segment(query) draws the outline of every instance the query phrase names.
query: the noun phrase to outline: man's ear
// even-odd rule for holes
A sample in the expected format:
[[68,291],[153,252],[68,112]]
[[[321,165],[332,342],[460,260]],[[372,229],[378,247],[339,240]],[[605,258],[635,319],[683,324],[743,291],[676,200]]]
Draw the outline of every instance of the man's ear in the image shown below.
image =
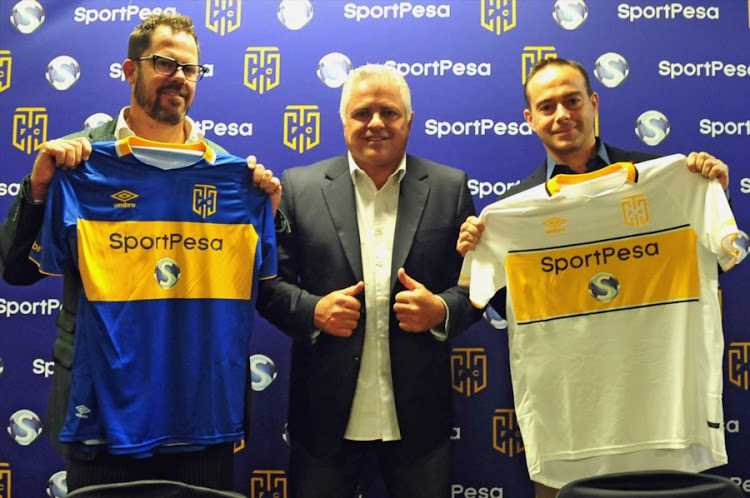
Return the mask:
[[131,59],[126,59],[122,64],[122,70],[124,75],[128,82],[134,83],[135,79],[135,75],[137,63]]

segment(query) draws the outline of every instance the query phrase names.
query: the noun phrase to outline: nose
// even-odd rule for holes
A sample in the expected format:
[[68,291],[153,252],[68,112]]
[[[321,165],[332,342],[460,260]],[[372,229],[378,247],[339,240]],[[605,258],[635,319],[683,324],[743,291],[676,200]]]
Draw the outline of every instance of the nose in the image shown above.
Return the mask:
[[558,104],[556,109],[555,116],[557,120],[565,120],[570,119],[570,113],[568,109],[562,104]]
[[374,112],[370,121],[368,124],[368,127],[373,128],[380,128],[384,127],[384,124],[382,120],[381,116],[379,112]]
[[178,66],[175,70],[171,76],[171,78],[174,78],[182,80],[187,80],[186,75],[185,77],[184,69],[182,66]]

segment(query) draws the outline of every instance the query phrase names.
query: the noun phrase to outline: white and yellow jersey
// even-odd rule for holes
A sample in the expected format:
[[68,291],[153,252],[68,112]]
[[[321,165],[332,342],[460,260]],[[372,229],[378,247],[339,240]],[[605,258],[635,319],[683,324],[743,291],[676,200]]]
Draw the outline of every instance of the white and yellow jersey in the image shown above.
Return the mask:
[[588,174],[556,176],[544,184],[492,204],[480,214],[486,228],[478,246],[465,257],[460,283],[470,287],[470,300],[483,307],[499,288],[507,287],[507,312],[512,379],[518,420],[525,446],[531,479],[558,488],[575,479],[611,472],[653,469],[700,471],[727,463],[723,429],[722,372],[723,339],[717,281],[718,263],[725,271],[735,265],[742,252],[735,245],[739,232],[721,185],[688,170],[684,155],[674,155],[634,165],[622,162]]

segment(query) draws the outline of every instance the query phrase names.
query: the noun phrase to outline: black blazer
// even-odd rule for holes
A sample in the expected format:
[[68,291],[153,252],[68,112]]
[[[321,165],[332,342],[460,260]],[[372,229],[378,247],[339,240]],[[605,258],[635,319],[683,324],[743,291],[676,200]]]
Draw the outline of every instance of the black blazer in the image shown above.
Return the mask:
[[[62,307],[56,319],[57,332],[52,355],[55,366],[43,429],[55,448],[65,457],[74,453],[78,458],[87,459],[93,458],[93,453],[82,451],[69,444],[59,443],[59,435],[64,424],[67,410],[71,387],[71,372],[73,365],[73,349],[78,298],[82,288],[81,278],[77,268],[69,263],[63,271],[63,284]],[[34,204],[27,201],[24,192],[28,188],[29,176],[23,179],[24,187],[19,192],[11,206],[7,217],[0,227],[0,272],[4,281],[11,285],[30,285],[47,276],[39,272],[38,266],[28,258],[30,250],[43,221],[45,204]],[[91,142],[115,140],[116,118],[98,127],[62,137],[68,139],[85,136]],[[214,149],[224,152],[223,148],[207,140]]]
[[[307,166],[286,170],[282,177],[283,192],[281,206],[290,223],[291,232],[277,236],[279,260],[278,278],[261,282],[257,310],[283,332],[294,339],[292,345],[288,428],[292,439],[317,455],[331,455],[339,449],[347,426],[359,371],[364,338],[364,314],[350,338],[339,338],[321,332],[314,343],[311,339],[314,328],[313,313],[316,303],[326,294],[355,284],[363,278],[360,244],[353,185],[346,154]],[[462,259],[454,248],[461,223],[475,211],[464,172],[407,154],[406,172],[401,182],[392,260],[389,334],[392,376],[398,421],[405,450],[416,455],[432,449],[449,438],[452,428],[452,403],[449,341],[439,341],[430,333],[407,333],[400,329],[392,308],[397,293],[404,289],[396,276],[399,267],[445,300],[449,310],[449,337],[456,336],[481,317],[481,311],[473,307],[468,298],[468,289],[457,286]]]

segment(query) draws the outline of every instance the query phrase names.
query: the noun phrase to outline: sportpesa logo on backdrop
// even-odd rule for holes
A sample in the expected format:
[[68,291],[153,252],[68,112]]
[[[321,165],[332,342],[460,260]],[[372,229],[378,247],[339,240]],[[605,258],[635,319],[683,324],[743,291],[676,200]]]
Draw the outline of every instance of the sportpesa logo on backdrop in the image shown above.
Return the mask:
[[242,0],[206,0],[206,15],[205,24],[206,28],[213,32],[223,36],[239,28],[241,24],[241,10]]
[[278,19],[287,29],[294,30],[299,30],[309,24],[313,17],[313,8],[309,0],[283,0],[278,7],[277,14]]
[[438,61],[409,63],[405,62],[397,62],[393,60],[386,61],[384,65],[395,68],[404,76],[436,76],[441,77],[446,75],[463,76],[491,76],[492,72],[492,67],[490,62],[455,62],[451,60],[443,59]]
[[277,367],[271,358],[262,354],[255,354],[249,357],[249,361],[251,374],[251,384],[253,391],[263,391],[273,383],[277,376]]
[[66,482],[67,472],[65,471],[58,471],[49,478],[47,484],[47,493],[50,498],[62,498],[66,496],[68,491],[67,486],[67,480]]
[[244,75],[244,85],[252,90],[262,94],[278,86],[280,82],[280,64],[281,58],[278,47],[248,47],[245,54]]
[[468,397],[486,388],[487,384],[487,355],[484,348],[454,348],[451,354],[452,388]]
[[481,18],[480,22],[482,27],[498,35],[508,31],[517,26],[517,19],[516,0],[480,0],[481,4],[480,10],[481,12]]
[[493,433],[493,449],[510,457],[514,457],[524,451],[525,448],[518,425],[516,413],[515,409],[496,409],[492,417]]
[[13,118],[13,146],[29,154],[40,148],[41,144],[47,140],[47,130],[48,116],[46,108],[42,107],[18,107]]
[[22,34],[31,34],[42,25],[45,19],[45,12],[42,6],[36,0],[20,0],[12,9],[10,19],[13,26]]
[[635,135],[645,144],[651,146],[657,145],[664,141],[670,133],[671,127],[670,123],[666,116],[660,112],[655,110],[648,110],[641,114],[637,119],[635,125]]
[[579,28],[586,20],[588,16],[588,10],[584,0],[557,0],[554,5],[553,10],[553,17],[558,25],[567,30],[574,30]]
[[344,54],[336,52],[332,52],[323,56],[318,63],[317,70],[318,79],[330,88],[337,88],[342,86],[348,76],[349,72],[354,68],[350,59]]
[[729,346],[727,353],[728,380],[733,384],[745,390],[750,390],[750,342],[732,342]]
[[344,17],[347,19],[353,19],[359,22],[366,19],[386,20],[397,19],[403,19],[409,17],[416,19],[450,18],[451,5],[447,4],[418,4],[405,1],[389,3],[384,5],[359,5],[352,2],[344,5]]
[[320,143],[320,122],[321,114],[317,105],[290,105],[286,107],[284,114],[284,134],[283,143],[288,147],[300,153],[302,153],[316,146]]
[[687,63],[674,62],[667,60],[661,60],[658,65],[659,69],[658,74],[661,76],[669,76],[670,80],[680,77],[714,77],[722,75],[726,77],[746,77],[750,76],[750,65],[746,64],[732,64],[717,60],[694,63],[689,62]]
[[594,76],[604,87],[613,88],[619,86],[627,79],[630,71],[628,61],[621,55],[614,52],[607,52],[596,59],[594,66]]
[[42,432],[42,426],[40,418],[37,414],[30,410],[26,409],[22,409],[12,414],[9,420],[7,430],[11,438],[17,443],[22,446],[27,446],[34,442]]
[[73,58],[67,55],[61,55],[51,60],[48,64],[46,70],[46,79],[53,88],[63,91],[68,89],[74,85],[79,79],[81,71],[79,63]]
[[260,498],[268,496],[276,498],[287,498],[287,478],[283,470],[254,470],[251,476],[250,483],[251,492],[250,495],[251,498]]
[[97,22],[129,22],[134,18],[141,21],[153,14],[168,13],[174,14],[177,13],[177,8],[173,6],[167,7],[141,8],[133,3],[129,5],[114,9],[90,9],[82,6],[78,7],[74,10],[74,22],[81,23],[88,25]]
[[626,3],[622,3],[617,6],[617,12],[618,18],[627,20],[631,22],[642,20],[650,21],[659,20],[719,20],[719,6],[687,6],[677,2],[668,3],[668,4],[660,5],[632,6]]
[[12,62],[11,53],[9,50],[0,50],[0,92],[4,91],[10,87],[11,77]]

